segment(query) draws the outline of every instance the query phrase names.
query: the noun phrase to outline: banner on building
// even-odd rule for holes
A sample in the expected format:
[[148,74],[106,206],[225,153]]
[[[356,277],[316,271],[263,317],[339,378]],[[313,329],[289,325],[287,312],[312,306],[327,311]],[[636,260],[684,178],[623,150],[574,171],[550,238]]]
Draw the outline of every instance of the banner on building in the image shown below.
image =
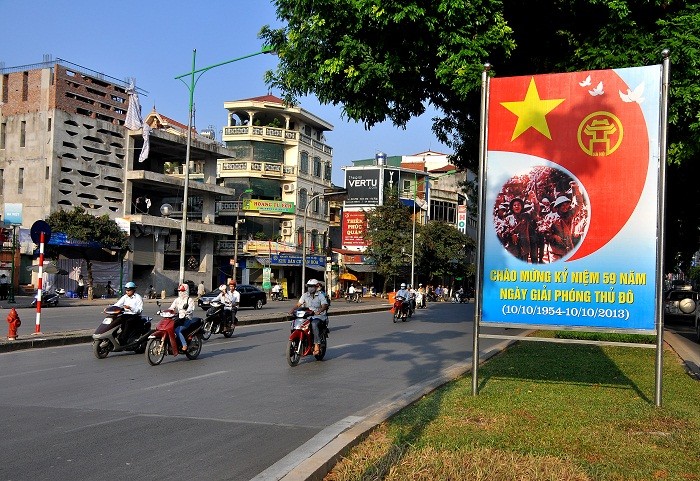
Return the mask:
[[380,168],[370,168],[372,169],[346,170],[346,177],[347,197],[345,201],[345,205],[379,205],[380,197],[379,179],[380,173]]
[[489,87],[484,229],[483,274],[482,322],[586,329],[651,331],[655,329],[657,239],[661,86],[661,65],[635,68],[491,79]]
[[343,249],[364,248],[368,247],[368,242],[366,238],[367,220],[364,211],[344,211],[342,218],[342,236],[341,243]]

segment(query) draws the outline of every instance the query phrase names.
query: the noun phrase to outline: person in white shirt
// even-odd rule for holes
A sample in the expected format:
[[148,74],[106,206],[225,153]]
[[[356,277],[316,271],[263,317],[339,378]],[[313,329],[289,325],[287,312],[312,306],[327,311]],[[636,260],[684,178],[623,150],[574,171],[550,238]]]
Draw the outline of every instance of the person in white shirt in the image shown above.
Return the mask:
[[187,351],[186,339],[182,331],[185,328],[190,324],[194,310],[195,304],[189,296],[189,287],[182,283],[178,288],[178,296],[173,301],[170,307],[170,309],[178,312],[178,319],[175,324],[176,324],[175,332],[181,342],[183,351]]
[[114,304],[114,306],[123,308],[124,312],[123,316],[124,320],[124,328],[119,336],[119,342],[123,344],[129,339],[129,335],[134,326],[137,322],[141,322],[141,314],[143,310],[143,299],[136,291],[136,284],[132,281],[130,281],[125,284],[124,288],[126,293]]

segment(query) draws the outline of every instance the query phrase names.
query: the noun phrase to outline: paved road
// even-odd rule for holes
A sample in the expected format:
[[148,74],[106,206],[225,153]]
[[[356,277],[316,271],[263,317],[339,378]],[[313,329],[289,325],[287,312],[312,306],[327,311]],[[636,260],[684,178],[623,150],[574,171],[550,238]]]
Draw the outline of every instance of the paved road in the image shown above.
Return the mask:
[[[324,363],[307,358],[295,368],[288,367],[283,356],[289,331],[287,322],[240,326],[231,340],[216,335],[206,343],[198,361],[168,358],[161,366],[150,367],[142,355],[112,354],[105,360],[94,359],[89,344],[25,350],[0,354],[0,424],[3,428],[3,445],[13,448],[0,450],[1,478],[17,480],[65,479],[82,480],[122,478],[159,479],[191,477],[201,479],[276,479],[337,435],[392,403],[413,386],[438,378],[443,372],[470,360],[472,305],[434,304],[407,323],[392,324],[389,312],[332,316],[329,352]],[[64,310],[73,313],[66,322],[77,322],[78,307]],[[482,342],[484,350],[497,341]]]

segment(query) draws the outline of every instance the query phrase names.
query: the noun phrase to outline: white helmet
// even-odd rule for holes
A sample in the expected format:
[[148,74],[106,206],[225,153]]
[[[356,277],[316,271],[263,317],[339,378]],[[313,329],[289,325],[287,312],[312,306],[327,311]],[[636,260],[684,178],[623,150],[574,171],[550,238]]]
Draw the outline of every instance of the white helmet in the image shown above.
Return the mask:
[[405,283],[401,283],[400,288],[402,288],[402,289],[406,288],[406,284]]
[[219,290],[223,292],[227,291],[226,290],[226,286],[227,285],[223,284],[219,286]]
[[310,279],[307,283],[306,285],[309,287],[314,287],[319,285],[319,281],[315,279]]

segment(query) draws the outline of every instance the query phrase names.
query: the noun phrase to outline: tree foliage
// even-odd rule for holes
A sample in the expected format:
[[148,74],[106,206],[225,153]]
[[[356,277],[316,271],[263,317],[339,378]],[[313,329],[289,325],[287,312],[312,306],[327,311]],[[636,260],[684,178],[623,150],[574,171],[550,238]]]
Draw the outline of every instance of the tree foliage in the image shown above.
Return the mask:
[[412,245],[412,222],[410,209],[403,205],[395,193],[387,192],[384,204],[366,213],[367,223],[366,237],[369,245],[365,254],[371,258],[375,264],[378,272],[385,280],[383,292],[386,292],[388,283],[400,275],[406,275],[410,268]]
[[[96,217],[87,213],[82,207],[75,207],[72,211],[60,210],[53,212],[46,220],[53,232],[62,232],[70,239],[88,242],[96,242],[106,249],[116,251],[122,255],[131,250],[129,237],[124,234],[116,223],[106,215]],[[88,272],[88,298],[92,299],[93,295],[92,290],[93,284],[92,261],[104,257],[104,253],[100,248],[76,246],[52,246],[49,252],[50,255],[58,255],[62,254],[83,259],[86,263]]]
[[416,271],[428,276],[427,282],[434,285],[437,279],[448,277],[463,277],[473,271],[473,267],[469,261],[466,253],[474,249],[475,243],[470,237],[456,229],[454,225],[436,221],[432,221],[421,227],[417,236],[416,257]]
[[282,28],[263,27],[259,35],[279,53],[280,61],[276,71],[267,73],[268,84],[280,88],[287,100],[314,93],[322,103],[342,105],[344,115],[369,127],[388,119],[401,128],[430,103],[440,112],[432,127],[438,139],[454,150],[453,164],[478,172],[478,147],[480,80],[484,62],[493,63],[493,74],[504,76],[639,66],[661,63],[661,49],[669,48],[672,60],[669,117],[668,231],[674,234],[668,238],[667,258],[673,260],[680,251],[686,258],[696,249],[700,207],[700,183],[690,181],[698,177],[697,157],[700,152],[700,115],[696,112],[700,93],[700,4],[676,0],[532,0],[527,2],[490,0],[410,0],[398,1],[352,0],[274,0]]

